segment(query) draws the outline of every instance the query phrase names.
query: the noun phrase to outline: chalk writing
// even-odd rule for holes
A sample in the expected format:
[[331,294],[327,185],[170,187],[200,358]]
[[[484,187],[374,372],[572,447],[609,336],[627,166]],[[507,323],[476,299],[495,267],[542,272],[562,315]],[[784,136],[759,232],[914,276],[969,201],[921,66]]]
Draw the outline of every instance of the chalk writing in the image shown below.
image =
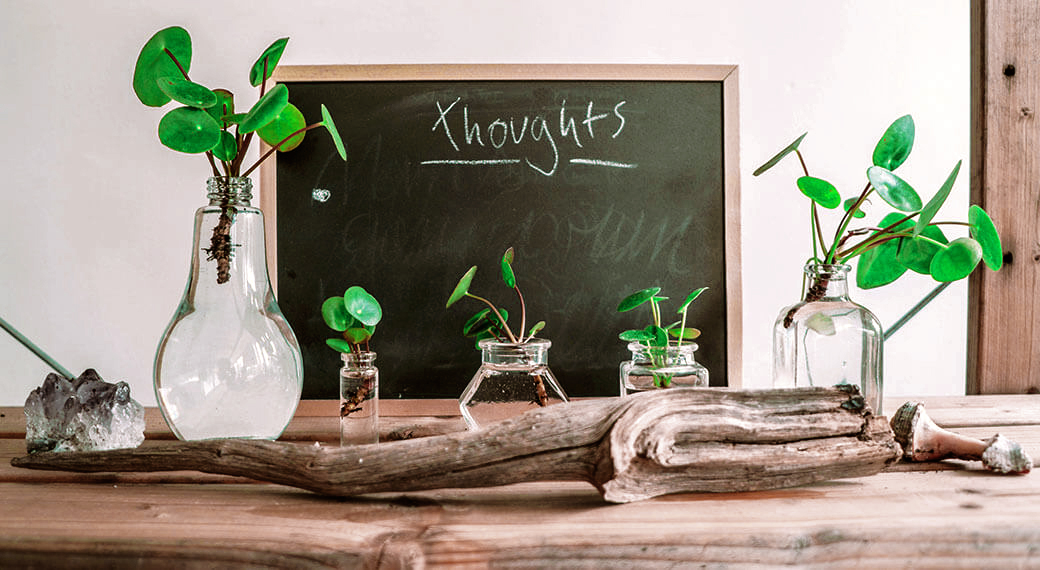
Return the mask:
[[[490,148],[499,151],[511,143],[515,147],[520,147],[529,134],[531,142],[544,144],[549,153],[534,159],[522,147],[515,150],[525,153],[520,158],[486,159],[458,157],[423,160],[419,163],[425,166],[440,165],[463,166],[495,166],[524,164],[545,176],[554,176],[560,164],[560,143],[570,140],[577,149],[583,149],[586,143],[596,138],[597,121],[615,122],[616,126],[610,135],[610,139],[617,139],[626,127],[626,119],[622,111],[627,101],[622,100],[614,104],[610,112],[596,112],[596,103],[590,100],[585,107],[584,119],[569,112],[566,98],[560,102],[558,128],[554,131],[545,115],[502,118],[497,116],[484,126],[470,116],[470,105],[466,102],[461,104],[461,129],[456,118],[455,131],[448,116],[455,117],[460,113],[453,111],[462,101],[462,97],[456,97],[454,101],[447,103],[436,101],[437,117],[431,128],[432,133],[440,131],[451,148],[457,153],[462,153],[464,149]],[[571,158],[568,163],[591,166],[630,169],[637,167],[635,163],[589,158]]]

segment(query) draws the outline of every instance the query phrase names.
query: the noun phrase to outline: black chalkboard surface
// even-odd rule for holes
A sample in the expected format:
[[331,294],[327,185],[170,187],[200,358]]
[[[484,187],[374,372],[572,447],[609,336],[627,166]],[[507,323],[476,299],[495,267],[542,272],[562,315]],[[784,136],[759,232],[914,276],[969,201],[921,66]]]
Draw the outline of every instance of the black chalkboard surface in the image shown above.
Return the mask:
[[465,320],[484,305],[467,298],[447,310],[444,304],[460,276],[473,264],[479,267],[471,291],[507,308],[518,325],[520,303],[500,279],[499,259],[509,246],[516,250],[514,269],[528,309],[528,323],[544,320],[549,324],[538,336],[553,341],[548,363],[570,396],[617,396],[619,365],[629,354],[617,333],[651,323],[649,309],[616,314],[617,303],[629,293],[651,286],[663,287],[665,321],[672,322],[676,305],[698,286],[711,288],[690,307],[689,324],[703,330],[697,359],[709,368],[713,385],[739,385],[739,260],[735,67],[663,66],[392,66],[382,67],[280,68],[275,80],[288,86],[291,100],[312,122],[320,117],[320,104],[327,105],[347,146],[348,160],[341,162],[328,136],[316,130],[294,151],[280,155],[261,177],[261,190],[276,253],[275,274],[280,305],[302,344],[305,368],[304,398],[337,398],[339,357],[323,340],[334,335],[322,322],[319,309],[324,299],[359,284],[379,299],[385,313],[373,339],[383,398],[457,398],[479,365],[480,353],[460,332]]

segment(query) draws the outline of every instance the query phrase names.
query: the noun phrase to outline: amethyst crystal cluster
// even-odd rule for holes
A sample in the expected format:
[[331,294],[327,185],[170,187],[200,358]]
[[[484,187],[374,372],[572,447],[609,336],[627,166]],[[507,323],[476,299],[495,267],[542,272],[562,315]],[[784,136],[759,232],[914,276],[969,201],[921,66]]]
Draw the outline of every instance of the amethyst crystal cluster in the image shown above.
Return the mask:
[[42,386],[31,392],[25,403],[27,452],[32,453],[43,451],[87,451],[137,447],[144,441],[144,408],[130,396],[130,388],[124,381],[114,384],[103,381],[94,369],[87,369],[77,378],[71,381],[57,374],[49,373]]

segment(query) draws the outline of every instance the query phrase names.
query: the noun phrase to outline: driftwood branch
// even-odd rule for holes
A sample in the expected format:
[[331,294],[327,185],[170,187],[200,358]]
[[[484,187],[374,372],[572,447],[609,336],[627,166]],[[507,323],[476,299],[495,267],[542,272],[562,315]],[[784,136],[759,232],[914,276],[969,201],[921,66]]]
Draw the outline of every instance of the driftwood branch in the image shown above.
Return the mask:
[[528,481],[581,480],[593,484],[609,502],[628,502],[670,493],[744,491],[790,487],[823,480],[875,474],[901,455],[885,417],[875,417],[855,390],[824,388],[748,391],[697,388],[661,390],[619,399],[591,400],[538,409],[480,430],[374,445],[339,447],[234,439],[193,442],[165,442],[136,449],[93,452],[39,453],[11,460],[18,467],[86,472],[190,470],[247,477],[337,496],[447,488],[488,487]]

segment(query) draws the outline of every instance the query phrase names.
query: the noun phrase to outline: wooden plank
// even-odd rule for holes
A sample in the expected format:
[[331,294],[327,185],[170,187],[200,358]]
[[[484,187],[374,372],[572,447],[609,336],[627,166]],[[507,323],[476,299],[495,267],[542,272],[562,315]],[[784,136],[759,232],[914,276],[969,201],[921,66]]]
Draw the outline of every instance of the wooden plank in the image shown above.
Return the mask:
[[969,338],[967,394],[1040,392],[1040,250],[1040,210],[1035,206],[1040,200],[1040,131],[1035,114],[1040,110],[1040,68],[1035,55],[1040,52],[1040,4],[1032,0],[972,0],[972,162],[971,201],[983,207],[991,215],[1001,233],[1005,255],[1005,266],[999,273],[978,269],[969,280]]

